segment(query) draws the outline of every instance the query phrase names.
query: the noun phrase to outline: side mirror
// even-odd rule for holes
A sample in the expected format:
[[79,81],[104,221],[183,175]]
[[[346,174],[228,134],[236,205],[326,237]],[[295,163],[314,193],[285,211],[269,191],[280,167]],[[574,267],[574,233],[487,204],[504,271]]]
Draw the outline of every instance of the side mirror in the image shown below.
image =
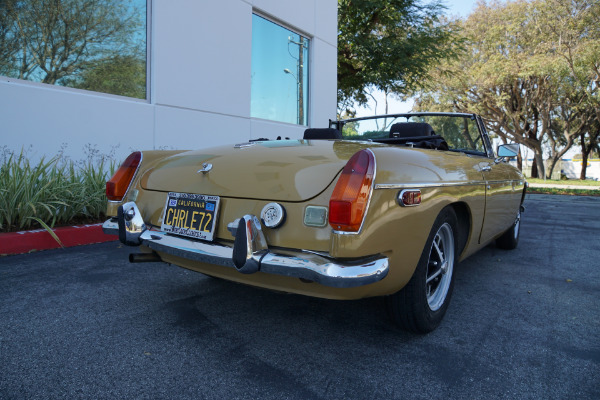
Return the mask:
[[507,158],[515,157],[518,155],[519,151],[519,144],[517,143],[511,143],[513,144],[508,144],[500,145],[498,148],[498,152],[497,150],[498,157],[509,157]]

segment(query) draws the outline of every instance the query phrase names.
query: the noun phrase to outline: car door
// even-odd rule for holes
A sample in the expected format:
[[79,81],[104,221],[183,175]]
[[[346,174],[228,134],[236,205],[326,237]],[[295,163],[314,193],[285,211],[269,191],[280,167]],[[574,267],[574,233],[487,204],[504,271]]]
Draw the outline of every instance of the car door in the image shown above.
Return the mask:
[[496,163],[492,160],[480,162],[479,165],[483,174],[486,191],[486,200],[483,226],[480,238],[481,243],[487,242],[499,234],[505,231],[514,223],[520,203],[523,186],[523,181],[519,180],[514,168],[506,162]]
[[515,221],[520,204],[524,185],[524,179],[514,167],[504,161],[496,162],[495,153],[492,148],[491,141],[481,117],[477,116],[477,122],[486,147],[487,157],[479,162],[479,168],[482,173],[485,185],[485,208],[483,225],[480,237],[480,243],[486,242],[492,239],[499,234],[507,230]]

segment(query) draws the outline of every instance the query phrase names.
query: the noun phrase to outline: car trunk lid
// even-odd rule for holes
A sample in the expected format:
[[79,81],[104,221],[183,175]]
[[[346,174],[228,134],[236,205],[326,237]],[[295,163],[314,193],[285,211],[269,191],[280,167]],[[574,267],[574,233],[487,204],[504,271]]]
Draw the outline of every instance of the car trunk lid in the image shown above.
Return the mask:
[[141,185],[146,190],[203,194],[227,197],[261,199],[280,201],[304,201],[316,196],[328,187],[353,154],[366,146],[365,144],[336,141],[316,140],[280,140],[246,143],[233,146],[224,146],[181,153],[165,158],[142,176]]

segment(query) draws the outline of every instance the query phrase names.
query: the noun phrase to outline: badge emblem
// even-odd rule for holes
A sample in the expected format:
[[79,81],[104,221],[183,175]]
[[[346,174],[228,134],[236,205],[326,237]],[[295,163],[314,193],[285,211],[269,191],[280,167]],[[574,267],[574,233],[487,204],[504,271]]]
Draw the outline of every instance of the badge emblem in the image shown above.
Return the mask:
[[198,173],[202,172],[204,174],[208,173],[211,169],[212,171],[213,165],[210,163],[203,163],[201,169],[197,171]]

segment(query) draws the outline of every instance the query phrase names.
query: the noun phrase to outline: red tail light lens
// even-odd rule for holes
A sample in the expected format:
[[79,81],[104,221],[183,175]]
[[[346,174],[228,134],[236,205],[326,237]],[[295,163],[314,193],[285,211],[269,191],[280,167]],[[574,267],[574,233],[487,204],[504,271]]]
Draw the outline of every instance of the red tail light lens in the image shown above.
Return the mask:
[[121,201],[125,195],[134,176],[139,166],[142,156],[142,152],[135,152],[129,155],[112,177],[106,184],[106,195],[109,201]]
[[367,208],[372,191],[375,167],[375,159],[373,154],[370,150],[366,149],[354,154],[346,164],[336,185],[329,203],[329,223],[334,230],[350,232],[358,232],[362,224]]

